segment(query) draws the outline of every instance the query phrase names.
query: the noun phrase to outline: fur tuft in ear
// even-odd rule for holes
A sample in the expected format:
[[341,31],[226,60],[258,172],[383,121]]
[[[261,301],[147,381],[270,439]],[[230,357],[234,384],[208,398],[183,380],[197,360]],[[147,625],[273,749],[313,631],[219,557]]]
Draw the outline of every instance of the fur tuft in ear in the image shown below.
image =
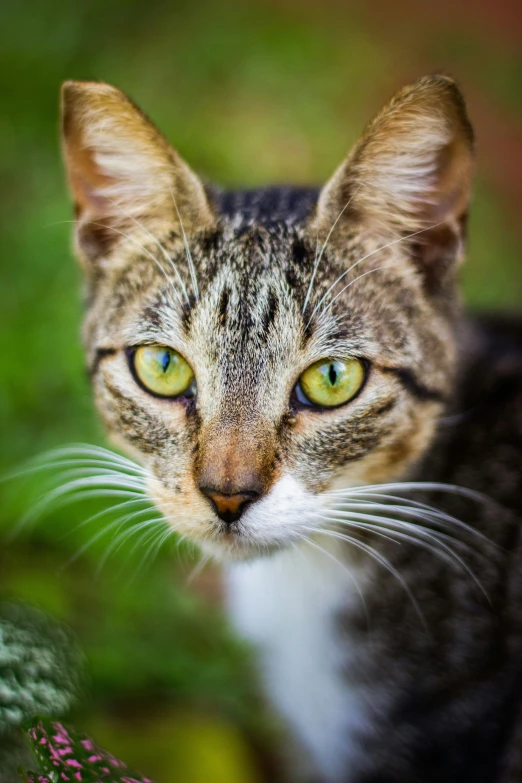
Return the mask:
[[119,90],[107,84],[91,82],[66,82],[62,89],[62,136],[64,156],[69,182],[75,203],[77,222],[76,244],[80,256],[90,261],[106,259],[125,234],[134,234],[138,231],[181,230],[180,215],[187,233],[213,225],[214,218],[202,183],[142,112]]
[[326,236],[340,215],[341,227],[355,220],[384,237],[394,238],[417,233],[411,244],[414,260],[422,271],[429,288],[436,288],[449,268],[462,253],[473,166],[473,134],[461,93],[455,83],[446,76],[431,76],[422,79],[401,91],[380,113],[368,127],[361,139],[321,192],[311,229],[314,234]]

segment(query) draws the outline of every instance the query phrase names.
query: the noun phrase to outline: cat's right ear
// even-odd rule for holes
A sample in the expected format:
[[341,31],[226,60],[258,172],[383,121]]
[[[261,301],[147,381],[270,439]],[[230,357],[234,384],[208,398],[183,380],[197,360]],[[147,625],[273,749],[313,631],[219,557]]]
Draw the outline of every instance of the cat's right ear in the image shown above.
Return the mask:
[[453,279],[453,272],[462,256],[473,166],[473,135],[461,93],[455,83],[448,77],[436,75],[424,78],[403,90],[377,115],[355,147],[322,190],[311,226],[311,234],[322,239],[332,234],[330,242],[343,241],[343,228],[350,230],[356,224],[375,236],[383,244],[405,239],[413,262],[422,276],[427,289],[434,291]]
[[216,222],[202,182],[153,125],[125,94],[110,85],[93,82],[66,82],[62,89],[62,138],[64,158],[76,212],[76,248],[81,260],[107,265],[114,250],[127,236],[135,244],[148,235],[174,231],[181,237],[202,228],[209,228]]

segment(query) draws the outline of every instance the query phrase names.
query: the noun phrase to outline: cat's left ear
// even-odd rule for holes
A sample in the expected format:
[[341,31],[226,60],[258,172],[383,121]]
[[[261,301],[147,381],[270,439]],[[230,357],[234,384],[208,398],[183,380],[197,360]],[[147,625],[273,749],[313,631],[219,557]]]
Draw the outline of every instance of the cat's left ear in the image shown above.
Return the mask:
[[66,82],[62,89],[62,136],[64,156],[70,188],[74,199],[77,219],[76,248],[81,259],[103,265],[109,264],[113,251],[128,237],[136,244],[138,234],[143,242],[143,233],[157,235],[165,230],[190,233],[199,229],[210,228],[216,221],[202,182],[148,119],[123,92],[109,85],[95,82]]
[[434,289],[439,287],[462,254],[473,166],[473,134],[460,91],[451,78],[436,75],[424,78],[398,93],[373,121],[351,153],[322,190],[310,228],[312,235],[325,238],[338,220],[330,241],[342,241],[343,233],[355,225],[376,234],[383,243],[416,234],[407,241],[413,260],[424,276],[427,287]]

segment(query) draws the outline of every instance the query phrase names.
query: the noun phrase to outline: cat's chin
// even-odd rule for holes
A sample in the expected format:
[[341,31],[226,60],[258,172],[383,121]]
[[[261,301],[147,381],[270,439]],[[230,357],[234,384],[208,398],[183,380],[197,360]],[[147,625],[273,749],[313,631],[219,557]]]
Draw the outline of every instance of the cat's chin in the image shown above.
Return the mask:
[[227,533],[222,535],[218,535],[211,540],[207,539],[198,543],[200,549],[204,556],[210,557],[215,561],[224,564],[239,562],[243,562],[271,556],[285,548],[285,543],[281,541],[270,543],[263,542],[262,544],[248,539],[244,535],[232,533]]

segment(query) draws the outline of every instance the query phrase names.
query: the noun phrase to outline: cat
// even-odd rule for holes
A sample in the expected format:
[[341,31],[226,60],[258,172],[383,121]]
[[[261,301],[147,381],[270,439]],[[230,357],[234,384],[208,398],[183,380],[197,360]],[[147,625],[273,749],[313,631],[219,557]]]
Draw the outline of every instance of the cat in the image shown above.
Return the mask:
[[473,134],[460,88],[447,76],[427,76],[399,92],[368,126],[361,139],[323,188],[275,187],[228,192],[202,181],[124,93],[104,83],[66,82],[62,96],[64,160],[76,211],[75,248],[85,274],[86,308],[83,336],[95,400],[112,440],[142,466],[149,494],[172,527],[224,564],[231,617],[239,632],[256,646],[266,690],[294,736],[307,779],[330,783],[497,782],[522,781],[522,325],[514,318],[475,318],[464,313],[458,287],[474,163]]

